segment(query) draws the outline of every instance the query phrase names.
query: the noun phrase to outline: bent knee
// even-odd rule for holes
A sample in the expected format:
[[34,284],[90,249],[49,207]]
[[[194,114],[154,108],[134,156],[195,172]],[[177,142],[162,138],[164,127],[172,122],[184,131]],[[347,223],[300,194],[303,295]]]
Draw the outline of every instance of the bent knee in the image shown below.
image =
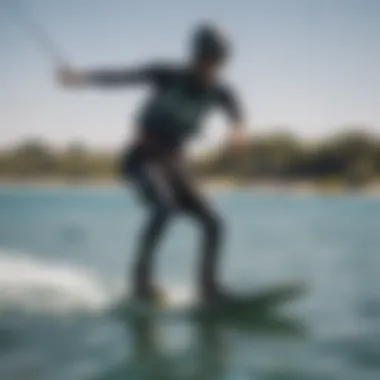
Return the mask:
[[218,214],[214,213],[209,213],[202,218],[202,223],[207,232],[208,233],[212,235],[220,235],[222,232],[224,228],[224,224],[223,220]]
[[165,203],[161,203],[155,205],[153,213],[156,219],[165,220],[167,220],[175,213],[176,209],[175,205],[169,202]]

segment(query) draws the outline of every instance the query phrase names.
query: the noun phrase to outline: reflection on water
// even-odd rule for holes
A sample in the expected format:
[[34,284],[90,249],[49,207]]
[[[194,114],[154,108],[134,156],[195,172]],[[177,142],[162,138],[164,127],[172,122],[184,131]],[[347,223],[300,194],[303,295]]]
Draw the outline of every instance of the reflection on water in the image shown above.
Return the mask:
[[[101,376],[97,380],[134,378],[139,379],[192,379],[196,380],[235,379],[243,373],[247,375],[255,369],[248,360],[245,365],[234,363],[233,348],[234,350],[233,335],[240,340],[243,337],[253,342],[262,339],[263,334],[273,338],[278,337],[290,339],[301,339],[305,337],[305,331],[300,322],[292,318],[287,318],[279,314],[260,314],[259,318],[247,317],[243,325],[238,321],[226,321],[222,319],[205,320],[200,319],[189,324],[180,321],[166,323],[158,319],[146,317],[134,317],[124,321],[126,337],[129,331],[132,335],[132,341],[128,343],[133,347],[128,353],[120,366]],[[168,336],[162,333],[166,329],[177,329],[178,339],[181,344],[173,350],[168,349],[166,340]],[[183,330],[188,329],[187,334],[183,334]]]

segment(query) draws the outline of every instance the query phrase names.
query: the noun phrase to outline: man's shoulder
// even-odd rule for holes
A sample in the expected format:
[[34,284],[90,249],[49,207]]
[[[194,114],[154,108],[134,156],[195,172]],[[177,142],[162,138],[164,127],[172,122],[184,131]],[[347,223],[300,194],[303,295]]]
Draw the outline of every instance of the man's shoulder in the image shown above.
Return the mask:
[[177,80],[177,78],[182,77],[186,71],[186,69],[184,65],[176,62],[159,60],[151,62],[148,66],[151,77],[157,84],[161,85],[165,85],[172,82]]

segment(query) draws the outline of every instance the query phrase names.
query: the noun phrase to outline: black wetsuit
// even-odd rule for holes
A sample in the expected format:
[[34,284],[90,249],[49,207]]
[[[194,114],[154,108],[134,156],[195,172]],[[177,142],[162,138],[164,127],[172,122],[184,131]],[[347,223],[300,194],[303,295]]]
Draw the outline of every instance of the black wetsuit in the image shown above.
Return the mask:
[[158,242],[166,225],[173,213],[181,211],[195,218],[201,225],[204,233],[203,244],[203,257],[200,276],[200,285],[203,292],[215,288],[215,266],[221,235],[221,221],[206,199],[195,187],[179,158],[182,145],[198,131],[205,116],[211,109],[220,108],[226,112],[233,125],[239,125],[241,117],[240,107],[230,89],[218,83],[203,84],[192,69],[185,67],[161,64],[154,64],[149,67],[116,72],[101,71],[89,73],[89,82],[107,86],[111,85],[146,84],[152,87],[151,96],[141,109],[137,121],[139,139],[125,155],[122,163],[123,175],[133,183],[149,208],[150,216],[147,224],[143,230],[138,249],[138,257],[135,274],[135,286],[141,293],[149,292],[154,249]]

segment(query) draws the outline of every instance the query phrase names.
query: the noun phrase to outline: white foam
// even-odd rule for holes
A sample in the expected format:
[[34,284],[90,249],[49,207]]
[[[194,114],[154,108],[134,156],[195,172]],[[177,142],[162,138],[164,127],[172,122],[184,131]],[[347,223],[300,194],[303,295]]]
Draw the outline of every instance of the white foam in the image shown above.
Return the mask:
[[172,303],[176,305],[192,305],[196,304],[199,300],[194,292],[189,287],[176,285],[172,285],[167,287],[171,290],[169,291],[168,292],[168,296],[170,303]]
[[0,310],[18,310],[27,312],[56,313],[62,313],[76,311],[92,311],[101,310],[107,306],[110,301],[110,295],[97,277],[84,268],[79,268],[66,264],[44,261],[33,258],[29,255],[0,251]]

